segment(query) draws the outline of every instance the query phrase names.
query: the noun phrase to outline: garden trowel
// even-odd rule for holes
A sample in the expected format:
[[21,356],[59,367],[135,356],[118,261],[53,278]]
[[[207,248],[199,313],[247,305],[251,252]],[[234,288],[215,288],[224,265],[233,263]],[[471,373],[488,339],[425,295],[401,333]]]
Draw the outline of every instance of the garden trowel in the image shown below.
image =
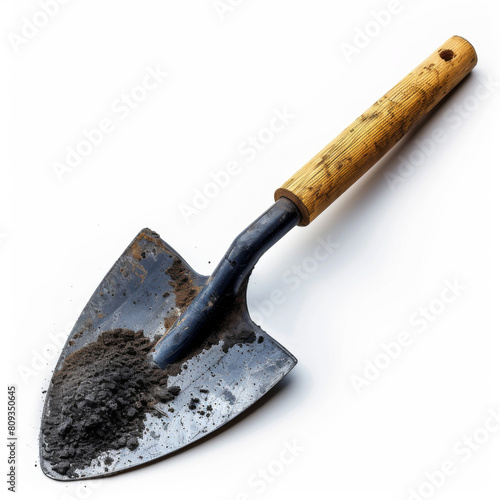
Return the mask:
[[239,415],[270,391],[296,364],[296,358],[252,321],[247,310],[246,291],[249,275],[262,254],[294,227],[308,225],[398,142],[413,124],[440,102],[475,66],[477,59],[474,48],[462,37],[453,36],[366,111],[275,192],[275,203],[236,238],[210,277],[197,274],[170,245],[148,228],[140,232],[110,270],[90,299],[69,336],[56,367],[45,401],[39,442],[42,471],[52,479],[69,480],[111,475],[155,461],[181,449],[208,435]]

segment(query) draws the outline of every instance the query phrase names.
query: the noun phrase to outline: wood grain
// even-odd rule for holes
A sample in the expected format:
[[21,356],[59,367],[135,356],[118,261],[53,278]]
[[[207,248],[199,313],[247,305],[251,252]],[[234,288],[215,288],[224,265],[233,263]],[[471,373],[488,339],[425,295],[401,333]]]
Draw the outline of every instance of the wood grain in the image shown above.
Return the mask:
[[403,137],[412,125],[435,106],[470,72],[477,62],[477,55],[472,45],[462,37],[454,36],[441,46],[394,87],[375,103],[298,171],[275,192],[275,200],[284,197],[288,198],[298,206],[302,215],[301,226],[307,225],[321,213],[356,181]]

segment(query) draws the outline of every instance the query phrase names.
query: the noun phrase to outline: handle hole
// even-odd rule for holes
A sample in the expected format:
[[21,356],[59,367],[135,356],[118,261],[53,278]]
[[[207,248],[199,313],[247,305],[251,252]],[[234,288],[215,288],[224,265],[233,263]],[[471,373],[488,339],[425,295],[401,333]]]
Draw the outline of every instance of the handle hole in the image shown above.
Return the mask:
[[445,61],[447,61],[447,62],[454,58],[455,56],[454,52],[450,49],[444,49],[439,52],[439,56]]

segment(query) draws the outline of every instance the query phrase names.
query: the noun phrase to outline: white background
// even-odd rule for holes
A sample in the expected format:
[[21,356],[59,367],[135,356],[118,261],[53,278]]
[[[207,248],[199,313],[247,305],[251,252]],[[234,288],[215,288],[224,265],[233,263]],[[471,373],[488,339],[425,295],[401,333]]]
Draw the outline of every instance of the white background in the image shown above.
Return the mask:
[[[18,494],[20,498],[136,498],[147,493],[171,498],[238,499],[342,498],[347,499],[407,499],[447,460],[456,464],[454,473],[428,497],[457,500],[469,498],[499,499],[500,432],[492,432],[468,460],[459,442],[482,427],[491,411],[499,411],[498,324],[492,307],[498,304],[498,108],[500,91],[498,16],[491,1],[403,0],[388,18],[376,13],[395,5],[383,0],[357,2],[262,0],[225,1],[231,8],[219,15],[211,0],[179,1],[70,0],[25,43],[18,43],[23,25],[41,10],[37,1],[2,0],[2,135],[11,145],[2,162],[0,229],[2,269],[2,335],[8,372],[4,386],[17,383],[19,403],[19,457]],[[480,61],[473,73],[436,111],[311,226],[295,229],[263,258],[252,275],[248,301],[252,313],[261,326],[296,355],[300,362],[271,400],[222,434],[182,454],[137,471],[96,482],[59,483],[46,478],[38,468],[37,439],[43,396],[57,358],[52,339],[64,338],[97,284],[137,232],[146,226],[156,230],[200,272],[208,275],[236,234],[272,203],[274,189],[444,41],[457,33],[475,45]],[[104,118],[112,120],[115,128],[83,161],[59,180],[52,168]],[[237,161],[241,171],[197,214],[186,219],[180,210],[230,161]],[[393,341],[406,331],[414,341],[358,394],[352,376],[362,376],[367,362],[381,361],[382,344]],[[268,126],[275,110],[285,109],[295,117],[250,161],[239,149],[242,143]],[[141,83],[149,66],[169,73],[125,118],[113,104]],[[438,127],[447,139],[430,147],[413,170],[401,170],[402,158],[416,157]],[[319,238],[336,243],[334,254],[322,262],[312,261]],[[448,305],[439,302],[448,279],[464,288]],[[417,329],[414,315],[431,303],[439,314]],[[305,265],[310,271],[293,290],[284,273]],[[285,466],[278,463],[286,442],[301,449]],[[271,308],[268,301],[275,289],[285,298]],[[403,172],[400,183],[392,188],[386,177]],[[349,59],[341,47],[357,42],[358,47]],[[263,469],[273,481],[255,481]]]

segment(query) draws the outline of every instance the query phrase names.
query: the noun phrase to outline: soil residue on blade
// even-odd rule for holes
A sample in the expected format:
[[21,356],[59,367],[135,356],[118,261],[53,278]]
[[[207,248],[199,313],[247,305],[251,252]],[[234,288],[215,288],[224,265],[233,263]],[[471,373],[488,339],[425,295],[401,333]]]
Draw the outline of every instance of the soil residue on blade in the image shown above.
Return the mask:
[[[48,410],[42,425],[42,457],[51,463],[54,472],[71,477],[76,477],[75,470],[86,467],[103,452],[128,447],[131,451],[138,446],[138,440],[143,434],[146,414],[153,412],[155,403],[165,403],[174,399],[181,389],[168,386],[168,375],[180,372],[181,368],[176,364],[165,370],[159,369],[147,356],[155,344],[140,331],[117,329],[104,332],[93,342],[76,351],[67,357],[62,367],[53,377]],[[112,464],[112,457],[106,457],[105,465]]]
[[[222,341],[223,352],[227,353],[229,349],[236,345],[251,344],[257,339],[252,325],[245,323],[244,319],[247,315],[243,313],[246,309],[246,297],[247,281],[240,288],[238,294],[231,298],[231,302],[224,307],[219,315],[214,317],[212,321],[212,328],[208,331],[202,332],[202,338],[193,349],[189,356],[196,355]],[[190,272],[182,260],[176,257],[171,265],[164,271],[172,278],[169,282],[173,289],[175,296],[175,302],[178,310],[164,317],[164,325],[167,336],[170,329],[177,321],[185,310],[200,291],[202,287],[194,286]]]
[[167,274],[172,278],[169,282],[174,290],[176,306],[181,310],[184,310],[191,302],[196,295],[200,291],[201,287],[193,286],[192,280],[188,271],[182,260],[178,258],[174,258],[173,262],[165,272]]
[[[201,290],[201,286],[194,286],[191,274],[181,259],[174,257],[172,264],[164,271],[170,277],[169,284],[172,286],[175,299],[176,310],[175,310],[164,318],[164,325],[167,332],[176,322],[182,313]],[[169,296],[171,292],[165,292],[163,295],[165,298]]]

